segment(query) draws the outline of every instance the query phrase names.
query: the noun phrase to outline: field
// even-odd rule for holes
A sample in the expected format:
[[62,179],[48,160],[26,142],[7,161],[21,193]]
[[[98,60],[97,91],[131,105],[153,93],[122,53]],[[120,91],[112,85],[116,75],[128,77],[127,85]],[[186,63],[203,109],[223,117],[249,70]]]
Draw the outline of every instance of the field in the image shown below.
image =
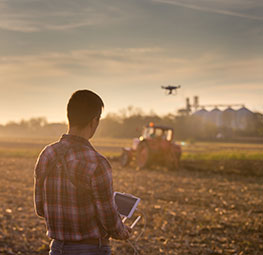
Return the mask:
[[[183,148],[183,156],[180,170],[175,172],[159,167],[155,167],[151,169],[139,170],[133,165],[126,168],[121,168],[116,158],[121,151],[120,147],[129,145],[130,140],[117,140],[107,139],[94,141],[95,147],[112,159],[114,183],[115,190],[131,193],[142,198],[139,207],[144,214],[143,218],[136,227],[131,241],[139,250],[140,254],[178,254],[182,255],[191,254],[216,254],[259,255],[263,253],[263,145],[249,144],[205,143],[185,144]],[[37,155],[46,143],[49,143],[52,139],[39,140],[33,139],[0,139],[0,199],[1,203],[0,212],[0,254],[22,254],[41,255],[48,254],[48,247],[49,241],[45,234],[45,226],[43,221],[35,215],[33,207],[33,170]],[[133,254],[133,250],[128,243],[112,240],[113,254]],[[144,228],[146,223],[145,231],[139,240],[135,243],[136,238]]]

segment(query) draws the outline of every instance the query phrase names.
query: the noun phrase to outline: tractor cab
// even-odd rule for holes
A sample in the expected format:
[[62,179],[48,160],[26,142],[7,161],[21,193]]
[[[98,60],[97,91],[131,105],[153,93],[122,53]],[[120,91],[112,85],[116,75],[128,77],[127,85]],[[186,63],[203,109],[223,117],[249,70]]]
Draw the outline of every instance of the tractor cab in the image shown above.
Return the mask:
[[165,140],[170,142],[173,140],[173,136],[174,132],[172,128],[163,126],[155,125],[153,123],[149,123],[149,125],[145,126],[142,133],[142,136],[139,138],[141,141],[147,139],[160,139]]

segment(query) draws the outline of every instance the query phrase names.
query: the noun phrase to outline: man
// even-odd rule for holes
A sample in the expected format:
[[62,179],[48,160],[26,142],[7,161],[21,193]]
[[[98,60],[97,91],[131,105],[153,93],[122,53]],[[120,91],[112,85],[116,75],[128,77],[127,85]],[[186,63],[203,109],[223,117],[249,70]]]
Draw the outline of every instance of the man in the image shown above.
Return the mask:
[[72,95],[67,106],[67,115],[69,123],[69,128],[68,133],[63,135],[60,141],[47,146],[41,153],[36,164],[34,184],[35,192],[34,196],[35,208],[37,215],[45,219],[47,230],[47,236],[52,239],[50,246],[50,255],[65,254],[75,255],[80,254],[84,255],[93,254],[111,254],[109,243],[109,237],[125,240],[129,238],[131,229],[123,224],[119,215],[113,199],[113,191],[111,169],[109,162],[92,147],[88,140],[94,135],[98,125],[102,109],[104,106],[102,99],[96,94],[88,90],[79,90]]

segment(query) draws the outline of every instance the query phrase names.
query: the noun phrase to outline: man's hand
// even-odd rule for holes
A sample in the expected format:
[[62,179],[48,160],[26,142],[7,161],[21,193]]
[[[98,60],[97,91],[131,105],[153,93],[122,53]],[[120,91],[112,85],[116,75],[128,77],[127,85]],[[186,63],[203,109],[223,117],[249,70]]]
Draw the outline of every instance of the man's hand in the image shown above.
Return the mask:
[[129,227],[125,225],[124,224],[124,228],[122,233],[121,234],[121,235],[114,237],[113,238],[121,240],[126,240],[130,238],[132,231],[133,230]]
[[125,240],[129,239],[132,233],[132,228],[128,227],[130,226],[124,225],[123,225],[124,227],[122,232],[117,234],[118,233],[114,234],[111,234],[111,237],[114,239],[121,240]]
[[122,238],[123,236],[122,240],[126,240],[130,238],[132,231],[132,230],[129,226],[125,225],[124,226],[124,230],[123,234]]

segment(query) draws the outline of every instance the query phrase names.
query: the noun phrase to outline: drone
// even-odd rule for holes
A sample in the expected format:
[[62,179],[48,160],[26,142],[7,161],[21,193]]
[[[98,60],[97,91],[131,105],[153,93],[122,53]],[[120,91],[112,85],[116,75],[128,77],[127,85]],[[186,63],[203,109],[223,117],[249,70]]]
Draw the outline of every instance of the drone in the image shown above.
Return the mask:
[[168,95],[174,94],[176,94],[172,92],[177,92],[175,91],[181,87],[180,85],[176,86],[173,86],[169,85],[167,86],[161,86],[161,88],[167,90],[168,91]]

